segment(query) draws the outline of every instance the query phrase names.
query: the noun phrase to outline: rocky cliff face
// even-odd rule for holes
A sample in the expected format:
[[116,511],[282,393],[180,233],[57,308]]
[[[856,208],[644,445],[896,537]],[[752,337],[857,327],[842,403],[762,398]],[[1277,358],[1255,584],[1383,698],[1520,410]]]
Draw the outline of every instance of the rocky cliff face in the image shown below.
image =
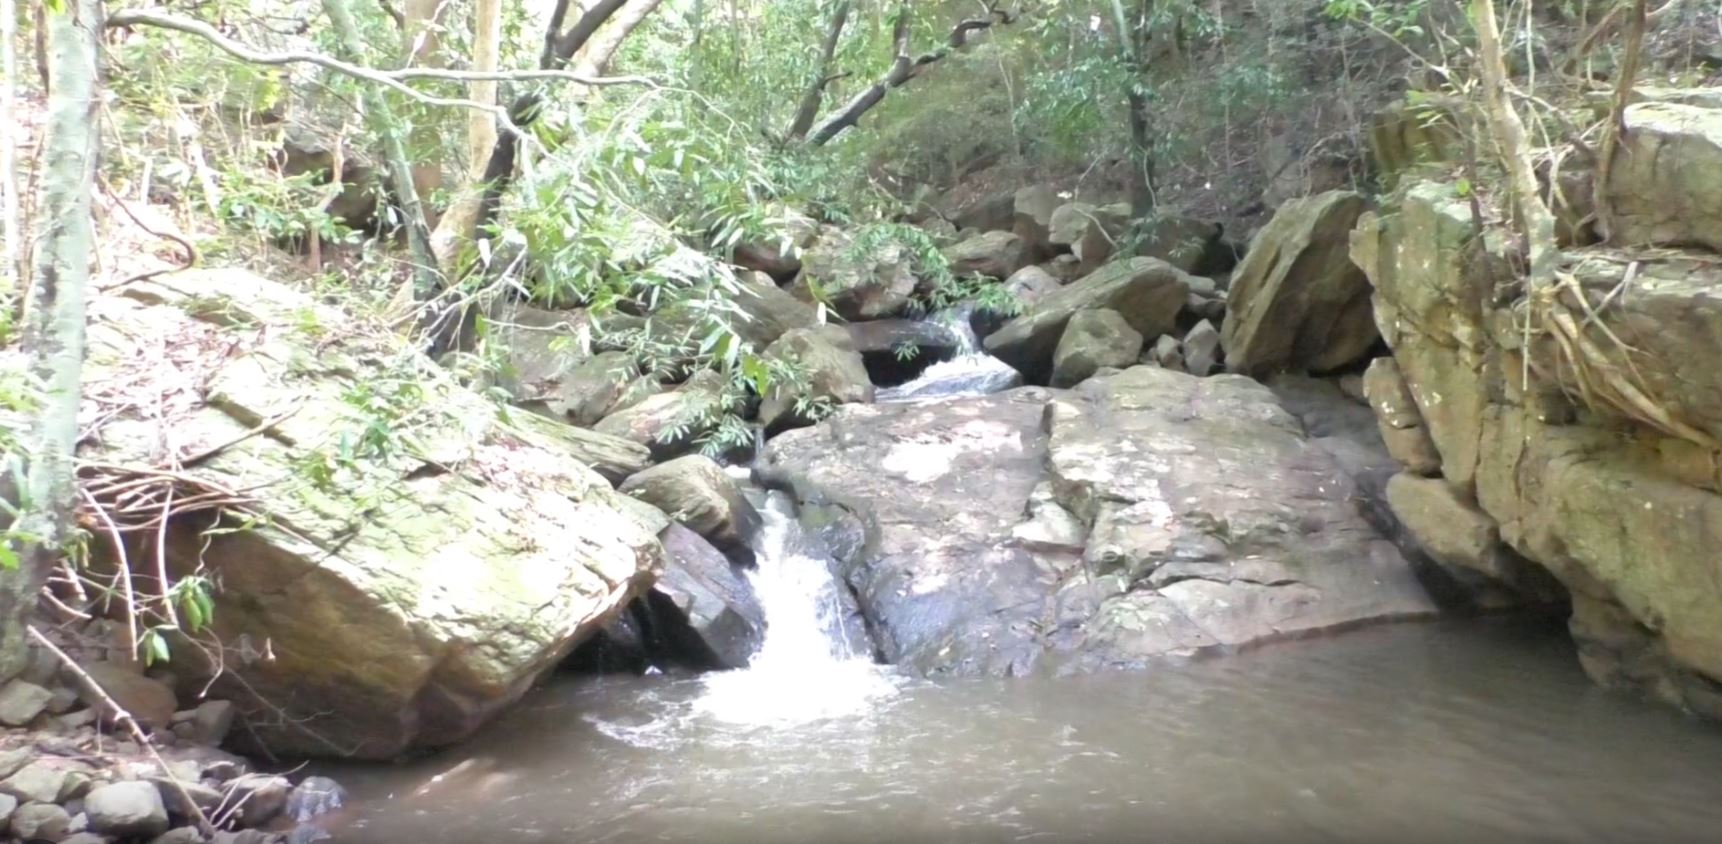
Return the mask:
[[[1548,302],[1528,301],[1505,261],[1497,231],[1478,232],[1467,203],[1441,184],[1415,184],[1396,205],[1360,221],[1352,253],[1374,286],[1375,317],[1396,365],[1371,371],[1371,393],[1384,431],[1409,469],[1392,502],[1426,546],[1486,571],[1527,558],[1553,574],[1572,595],[1571,628],[1587,671],[1605,685],[1631,688],[1707,715],[1722,717],[1722,581],[1717,537],[1722,535],[1722,450],[1722,377],[1713,363],[1722,353],[1722,277],[1715,254],[1662,247],[1716,244],[1717,232],[1694,230],[1722,213],[1722,190],[1715,189],[1714,167],[1681,171],[1682,162],[1703,162],[1717,143],[1718,112],[1646,103],[1628,111],[1630,142],[1621,154],[1636,163],[1617,169],[1609,192],[1620,200],[1622,247],[1571,249],[1564,258],[1561,287]],[[1658,214],[1651,195],[1667,195],[1682,214]]]

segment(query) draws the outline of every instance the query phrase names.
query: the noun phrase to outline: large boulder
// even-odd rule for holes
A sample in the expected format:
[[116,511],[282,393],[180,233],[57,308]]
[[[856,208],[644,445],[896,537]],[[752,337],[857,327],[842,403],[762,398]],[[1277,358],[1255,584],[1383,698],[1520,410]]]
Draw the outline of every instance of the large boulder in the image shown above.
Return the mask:
[[689,294],[644,318],[630,315],[613,314],[605,318],[604,325],[618,336],[626,337],[628,332],[640,332],[668,358],[690,364],[703,352],[714,329],[728,330],[757,350],[764,349],[788,331],[817,325],[819,321],[814,306],[777,286],[767,275],[757,272],[741,272],[736,274],[732,285],[705,288],[699,295]]
[[953,275],[959,278],[977,275],[998,279],[1006,278],[1030,263],[1030,246],[1013,232],[995,231],[983,233],[959,242],[944,249],[943,254]]
[[1129,227],[1123,239],[1134,255],[1161,259],[1183,271],[1193,273],[1203,269],[1216,248],[1223,229],[1218,223],[1187,217],[1172,215],[1159,215],[1138,220]]
[[1364,392],[1378,420],[1379,431],[1388,450],[1408,471],[1425,476],[1438,474],[1441,467],[1440,455],[1423,422],[1415,400],[1400,371],[1398,363],[1390,356],[1373,360],[1364,375]]
[[[174,646],[172,667],[188,691],[233,700],[247,723],[235,735],[284,755],[344,755],[378,758],[459,741],[516,698],[648,585],[662,562],[662,548],[606,481],[579,459],[575,429],[529,414],[505,414],[405,348],[393,333],[243,271],[181,272],[128,286],[123,295],[92,300],[87,394],[138,396],[84,443],[83,456],[115,465],[155,466],[165,441],[182,458],[184,483],[242,499],[222,516],[204,510],[175,517],[162,540],[170,577],[198,573],[217,586],[208,635],[235,648],[221,666],[204,664],[196,647]],[[94,565],[109,570],[112,550],[97,544]],[[149,558],[135,546],[132,561]]]
[[723,376],[711,370],[701,370],[675,390],[650,396],[610,414],[593,427],[595,432],[645,447],[653,460],[668,460],[695,450],[701,437],[711,431],[719,421],[726,383]]
[[1051,387],[1069,387],[1087,379],[1103,368],[1125,368],[1135,363],[1143,348],[1143,335],[1132,328],[1115,310],[1098,309],[1079,312],[1070,319],[1054,354]]
[[724,550],[745,546],[761,525],[761,517],[722,467],[710,458],[702,455],[687,455],[647,469],[629,478],[619,487],[620,491],[656,507],[673,519]]
[[852,235],[833,227],[824,227],[815,243],[803,255],[803,270],[794,283],[793,293],[805,302],[825,304],[845,320],[856,321],[898,316],[908,310],[917,286],[912,253],[900,244],[889,241],[876,244],[859,243]]
[[1049,241],[1053,246],[1068,249],[1079,262],[1081,274],[1090,273],[1101,267],[1117,252],[1130,222],[1130,210],[1128,204],[1117,204],[1098,206],[1082,202],[1072,202],[1059,207],[1049,219]]
[[1234,372],[1259,375],[1284,370],[1329,371],[1360,359],[1379,339],[1371,310],[1369,281],[1349,257],[1349,236],[1368,204],[1359,194],[1337,191],[1287,202],[1257,235],[1232,279],[1222,334],[1228,368]]
[[660,535],[669,563],[644,600],[647,629],[644,634],[649,662],[701,668],[742,669],[762,645],[765,626],[764,611],[742,569],[696,533],[674,523]]
[[840,561],[888,660],[921,674],[1017,675],[1141,665],[1155,658],[1228,648],[1383,619],[1425,615],[1435,610],[1406,560],[1364,521],[1353,501],[1355,483],[1328,452],[1306,439],[1301,425],[1259,384],[1230,375],[1207,379],[1141,366],[1060,393],[1039,388],[926,404],[853,406],[815,427],[783,434],[769,444],[761,472],[805,501],[829,502],[859,515],[868,532]]
[[838,326],[824,326],[816,329],[802,329],[787,334],[767,350],[766,357],[790,364],[801,372],[797,384],[773,384],[760,406],[759,419],[770,432],[796,425],[811,424],[815,417],[838,405],[872,402],[875,392],[862,357],[855,349],[846,330]]
[[530,402],[516,399],[530,406],[539,405],[551,414],[579,426],[591,426],[632,399],[655,393],[655,382],[643,376],[638,363],[632,354],[613,350],[600,353],[583,361],[559,377]]
[[1043,384],[1050,375],[1053,354],[1072,316],[1084,310],[1112,309],[1147,340],[1172,331],[1194,279],[1164,262],[1148,258],[1134,258],[1114,263],[1074,283],[1045,294],[1032,308],[987,337],[983,343],[989,352],[1022,372],[1032,381]]
[[1025,267],[1008,277],[1005,282],[1005,289],[1019,304],[1025,310],[1031,309],[1044,297],[1062,286],[1063,282],[1038,265]]
[[1628,106],[1625,117],[1626,127],[1610,173],[1608,193],[1614,228],[1612,239],[1615,243],[1700,246],[1722,252],[1722,108],[1673,103],[1649,102]]
[[1012,231],[1028,248],[1031,254],[1040,255],[1050,251],[1051,245],[1050,237],[1052,216],[1063,202],[1052,188],[1046,185],[1034,185],[1017,190],[1013,198],[1014,217]]

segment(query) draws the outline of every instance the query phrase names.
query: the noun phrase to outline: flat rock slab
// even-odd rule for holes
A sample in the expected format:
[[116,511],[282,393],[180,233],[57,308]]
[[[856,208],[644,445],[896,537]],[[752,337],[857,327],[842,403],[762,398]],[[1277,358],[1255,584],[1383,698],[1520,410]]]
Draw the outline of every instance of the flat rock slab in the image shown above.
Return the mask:
[[[1306,438],[1302,427],[1265,387],[1239,376],[1204,379],[1150,367],[1136,367],[1065,392],[1037,388],[915,405],[851,407],[821,425],[783,435],[768,445],[763,475],[807,503],[833,504],[854,512],[867,527],[867,540],[841,563],[886,658],[921,674],[1021,675],[1033,672],[1066,673],[1142,665],[1153,659],[1245,645],[1381,620],[1433,614],[1437,610],[1405,559],[1365,521],[1354,501],[1355,483],[1329,450]],[[1074,516],[1087,536],[1081,545],[1032,541],[1048,480],[1055,503]]]

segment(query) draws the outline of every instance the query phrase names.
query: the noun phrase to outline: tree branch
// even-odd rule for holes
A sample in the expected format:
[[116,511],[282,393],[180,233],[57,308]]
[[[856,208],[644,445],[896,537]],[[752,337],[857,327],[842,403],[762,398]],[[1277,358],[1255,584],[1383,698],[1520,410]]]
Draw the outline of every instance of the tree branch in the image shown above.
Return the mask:
[[1592,187],[1598,234],[1605,243],[1613,236],[1614,220],[1608,187],[1619,140],[1626,132],[1625,111],[1632,98],[1632,92],[1640,62],[1647,21],[1648,0],[1636,0],[1629,14],[1624,56],[1617,74],[1618,78],[1608,121],[1603,130]]
[[990,29],[996,25],[1007,25],[1015,22],[1019,16],[988,4],[986,17],[960,21],[953,28],[941,48],[912,59],[908,53],[909,31],[909,13],[906,1],[899,8],[894,41],[895,58],[889,71],[873,85],[858,94],[836,112],[825,119],[812,131],[807,143],[813,146],[822,146],[847,129],[857,124],[861,117],[884,100],[890,90],[900,87],[915,78],[929,66],[938,62],[966,46],[974,33]]
[[823,102],[825,89],[832,82],[847,74],[831,74],[830,69],[850,14],[852,3],[848,0],[841,0],[832,12],[832,18],[822,45],[814,79],[804,92],[790,126],[784,137],[785,142],[801,141],[813,126]]

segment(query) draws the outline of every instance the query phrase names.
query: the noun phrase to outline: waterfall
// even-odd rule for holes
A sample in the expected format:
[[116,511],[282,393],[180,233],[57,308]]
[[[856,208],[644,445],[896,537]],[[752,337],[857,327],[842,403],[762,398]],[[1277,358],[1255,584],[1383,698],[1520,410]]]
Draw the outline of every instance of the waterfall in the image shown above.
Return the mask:
[[957,342],[957,355],[952,359],[935,363],[913,380],[901,385],[877,390],[876,401],[883,403],[990,394],[1021,385],[1021,375],[1013,368],[983,351],[971,325],[973,304],[965,303],[935,313],[928,319],[953,335]]
[[763,526],[754,544],[757,566],[748,576],[764,612],[766,627],[762,645],[744,670],[706,674],[704,692],[696,703],[697,710],[724,721],[761,725],[793,723],[864,713],[876,698],[894,693],[896,687],[886,669],[873,663],[865,635],[846,622],[849,607],[826,554],[813,539],[802,532],[786,496],[772,492],[761,509]]

